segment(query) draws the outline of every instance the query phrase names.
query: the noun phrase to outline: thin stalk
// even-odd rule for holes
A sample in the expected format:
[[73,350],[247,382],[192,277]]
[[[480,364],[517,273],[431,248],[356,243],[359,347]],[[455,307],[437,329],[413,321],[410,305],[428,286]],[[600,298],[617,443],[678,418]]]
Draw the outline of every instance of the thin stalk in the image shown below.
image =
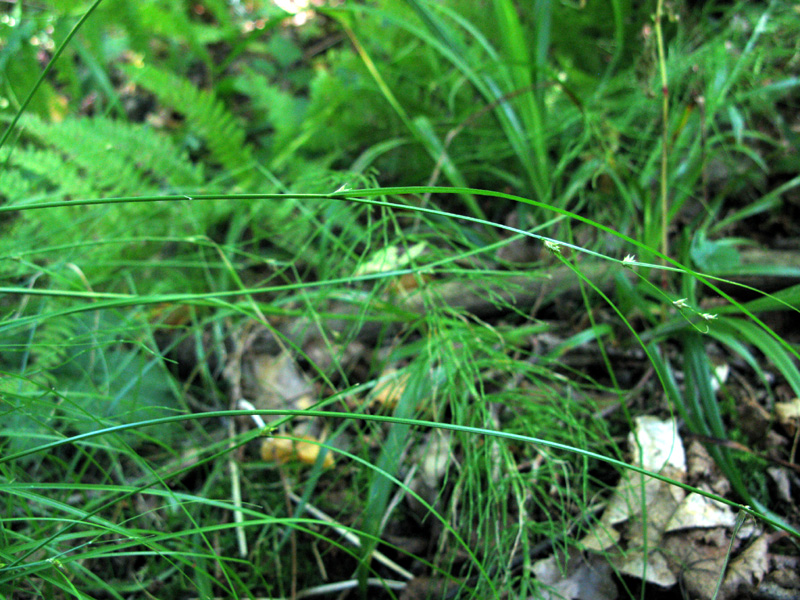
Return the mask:
[[5,131],[0,141],[0,149],[4,145],[13,130],[35,94],[59,58],[70,41],[103,0],[96,0],[81,18],[77,22],[55,52],[33,87]]
[[[655,28],[659,68],[661,81],[662,101],[662,149],[661,156],[660,189],[662,229],[661,250],[662,254],[668,255],[668,158],[669,138],[668,134],[669,112],[669,100],[668,85],[662,27],[661,22],[663,15],[663,0],[657,0],[655,20]],[[666,271],[662,275],[662,285],[666,289]]]

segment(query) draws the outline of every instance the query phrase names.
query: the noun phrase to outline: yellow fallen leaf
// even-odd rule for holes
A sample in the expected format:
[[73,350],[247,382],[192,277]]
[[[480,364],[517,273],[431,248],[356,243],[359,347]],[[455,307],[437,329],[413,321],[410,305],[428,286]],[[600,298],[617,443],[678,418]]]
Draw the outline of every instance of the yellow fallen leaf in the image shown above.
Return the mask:
[[406,249],[399,246],[388,246],[373,253],[368,260],[360,265],[353,275],[358,276],[375,273],[383,273],[406,268],[412,261],[423,253],[427,246],[426,242],[420,242]]
[[[297,461],[311,465],[315,463],[322,447],[313,442],[320,441],[310,436],[302,436],[302,440],[281,438],[270,438],[263,440],[261,448],[261,455],[264,460],[271,461],[281,464]],[[334,459],[332,453],[328,452],[323,460],[323,468],[330,468],[334,466]]]
[[373,403],[390,409],[395,407],[401,398],[409,379],[408,373],[397,375],[397,370],[393,368],[389,368],[384,371],[379,378],[379,383],[376,385],[375,392],[372,398]]
[[786,424],[792,421],[800,418],[800,398],[796,398],[789,402],[775,402],[775,412],[781,424]]
[[774,408],[777,419],[781,425],[791,436],[795,435],[798,423],[800,423],[800,398],[796,398],[788,402],[776,402]]

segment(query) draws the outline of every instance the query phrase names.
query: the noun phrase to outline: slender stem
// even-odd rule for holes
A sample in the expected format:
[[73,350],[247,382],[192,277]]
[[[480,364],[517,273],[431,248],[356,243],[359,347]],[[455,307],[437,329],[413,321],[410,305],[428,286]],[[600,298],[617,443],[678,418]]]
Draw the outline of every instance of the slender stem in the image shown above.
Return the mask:
[[0,139],[0,149],[4,145],[13,130],[35,94],[68,44],[77,32],[88,19],[89,17],[103,0],[96,0],[71,30],[64,40],[59,46],[22,104],[1,138]]
[[[668,134],[669,116],[669,102],[668,85],[662,27],[661,23],[663,15],[663,0],[657,0],[655,20],[655,29],[657,44],[657,50],[662,92],[662,141],[660,187],[662,227],[661,253],[667,256],[668,250],[668,152],[669,138]],[[664,288],[666,286],[666,272],[662,272]]]

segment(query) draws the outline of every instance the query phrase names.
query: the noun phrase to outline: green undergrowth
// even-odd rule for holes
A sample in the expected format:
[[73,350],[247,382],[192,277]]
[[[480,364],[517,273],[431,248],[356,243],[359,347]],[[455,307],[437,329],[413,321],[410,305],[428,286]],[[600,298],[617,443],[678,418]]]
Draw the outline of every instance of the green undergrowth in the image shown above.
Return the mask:
[[[562,554],[579,546],[623,471],[634,469],[626,438],[639,414],[678,418],[683,432],[700,436],[733,490],[722,502],[797,536],[797,516],[762,476],[767,443],[743,432],[737,387],[718,374],[725,363],[763,392],[762,404],[772,411],[780,388],[800,396],[797,340],[774,325],[773,314],[798,312],[798,286],[758,291],[761,275],[797,279],[797,267],[745,261],[746,250],[795,235],[789,200],[798,190],[795,117],[796,13],[790,2],[708,4],[703,10],[676,3],[489,2],[390,1],[321,7],[306,25],[292,28],[278,8],[210,0],[196,4],[111,1],[56,2],[4,8],[0,49],[3,137],[0,146],[0,445],[0,490],[5,516],[0,526],[0,591],[10,598],[230,597],[287,597],[322,584],[351,582],[363,597],[398,597],[408,575],[433,577],[432,598],[536,597],[543,585],[530,575],[531,550],[546,539]],[[291,404],[245,410],[247,356],[261,352],[260,342],[296,365],[312,391],[308,411]],[[322,426],[321,444],[336,462],[276,465],[258,454],[265,437],[293,437],[293,427],[312,415]],[[392,403],[377,401],[387,376],[403,383]],[[660,10],[663,60],[652,17]],[[724,440],[752,445],[755,454],[742,454]],[[253,426],[253,413],[269,419],[268,427]],[[43,59],[57,59],[40,80]],[[401,566],[386,566],[375,550]],[[662,72],[669,94],[662,105]]]

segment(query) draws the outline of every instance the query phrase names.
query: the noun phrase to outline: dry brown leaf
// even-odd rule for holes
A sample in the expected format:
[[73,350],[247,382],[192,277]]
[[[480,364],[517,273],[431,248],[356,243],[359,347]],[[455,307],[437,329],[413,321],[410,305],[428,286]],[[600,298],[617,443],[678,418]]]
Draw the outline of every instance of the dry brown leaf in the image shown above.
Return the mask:
[[602,521],[591,530],[593,531],[588,534],[580,541],[579,546],[583,549],[589,551],[601,552],[610,548],[619,542],[621,538],[621,534],[607,523]]
[[775,486],[778,496],[781,500],[790,504],[794,502],[792,495],[792,484],[789,470],[783,467],[770,467],[766,469],[766,473],[771,477]]
[[[583,550],[601,551],[620,572],[666,588],[674,585],[681,579],[690,597],[700,600],[711,600],[730,548],[730,533],[737,519],[730,507],[695,493],[687,494],[683,489],[649,477],[631,472],[624,474],[614,491],[599,522],[581,542]],[[650,417],[638,418],[629,442],[636,458],[634,462],[678,481],[686,481],[686,467],[682,443],[677,434],[675,421],[662,421]],[[731,565],[721,599],[729,600],[740,584],[752,585],[760,580],[766,571],[766,550],[760,553],[756,548],[750,554],[741,554],[735,568]],[[690,463],[694,477],[724,481],[702,447],[694,444],[691,448]],[[738,539],[753,536],[753,527],[739,528]]]
[[[717,590],[717,584],[730,548],[730,542],[727,528],[718,528],[709,531],[695,530],[679,532],[668,539],[667,546],[673,557],[680,562],[681,566],[683,584],[691,596],[700,600],[712,600]],[[768,536],[762,535],[737,557],[729,562],[726,574],[715,600],[729,600],[743,593],[748,594],[753,592],[768,570]]]
[[645,562],[643,552],[633,552],[629,551],[624,556],[616,555],[611,555],[610,560],[620,572],[646,581],[664,588],[669,588],[677,583],[677,579],[664,556],[660,551],[650,551]]
[[677,430],[677,423],[675,419],[663,420],[653,416],[643,416],[635,418],[635,430],[629,436],[629,447],[633,450],[635,457],[635,463],[650,471],[659,472],[666,468],[679,472],[685,472],[686,466],[686,458],[683,444]]
[[419,288],[421,283],[423,284],[432,279],[430,275],[415,273],[407,273],[391,281],[388,287],[389,291],[400,296],[404,296],[409,294]]
[[682,582],[691,597],[700,600],[711,600],[714,594],[721,571],[725,563],[730,541],[725,528],[716,528],[708,530],[698,529],[682,530],[668,536],[665,543],[665,554],[670,557],[673,571],[681,575]]
[[738,593],[751,592],[763,579],[767,572],[769,564],[768,555],[769,544],[768,537],[765,533],[759,537],[736,558],[731,561],[722,588],[731,595]]
[[[626,536],[631,546],[642,546],[646,543],[651,548],[658,544],[667,525],[684,499],[685,490],[664,482],[650,478],[645,478],[644,486],[638,481],[639,476],[633,473],[629,481],[618,485],[607,509],[614,524],[627,521]],[[646,512],[646,527],[642,520],[642,487],[644,487],[644,501]]]
[[449,468],[453,453],[452,444],[452,435],[449,431],[433,430],[428,435],[419,457],[420,474],[425,484],[432,488],[439,488]]
[[730,507],[695,493],[690,493],[680,505],[673,515],[667,526],[666,531],[672,531],[680,529],[700,528],[733,527],[736,520],[736,516]]
[[703,444],[695,438],[689,444],[687,448],[687,482],[695,486],[702,485],[708,485],[713,492],[721,496],[725,496],[730,490],[730,484],[728,480],[722,476],[714,461]]
[[694,439],[690,441],[686,451],[687,457],[687,474],[690,482],[702,480],[708,480],[711,474],[715,472],[715,464],[712,458],[704,446],[698,440]]
[[[410,483],[410,488],[418,495],[429,504],[434,505],[438,502],[441,495],[442,483],[447,473],[453,458],[452,433],[440,430],[431,430],[426,434],[425,441],[414,452],[413,462],[419,468]],[[413,496],[409,495],[407,500],[413,512],[423,518],[429,510],[422,506]]]
[[289,353],[285,352],[277,356],[266,354],[255,354],[244,358],[249,362],[253,377],[251,384],[254,389],[249,391],[253,404],[260,409],[305,409],[313,404],[314,396],[314,387],[298,367]]
[[575,555],[569,561],[566,569],[563,573],[559,560],[552,556],[546,559],[537,561],[531,566],[537,581],[549,587],[541,590],[534,598],[552,600],[615,600],[618,595],[617,588],[613,580],[611,565],[603,556],[589,555]]
[[[626,471],[615,489],[598,526],[582,540],[583,548],[598,550],[607,548],[618,541],[619,535],[614,527],[626,522],[625,535],[631,547],[644,547],[646,534],[646,547],[656,548],[667,524],[686,495],[682,489],[653,478]],[[681,440],[678,436],[676,423],[672,420],[663,421],[652,416],[636,418],[636,431],[629,436],[629,445],[637,458],[635,462],[650,470],[661,473],[677,480],[685,479],[685,456]],[[641,517],[643,508],[647,511],[647,526],[637,517]]]
[[800,398],[796,398],[788,402],[775,402],[775,411],[780,423],[785,424],[790,421],[800,419]]

